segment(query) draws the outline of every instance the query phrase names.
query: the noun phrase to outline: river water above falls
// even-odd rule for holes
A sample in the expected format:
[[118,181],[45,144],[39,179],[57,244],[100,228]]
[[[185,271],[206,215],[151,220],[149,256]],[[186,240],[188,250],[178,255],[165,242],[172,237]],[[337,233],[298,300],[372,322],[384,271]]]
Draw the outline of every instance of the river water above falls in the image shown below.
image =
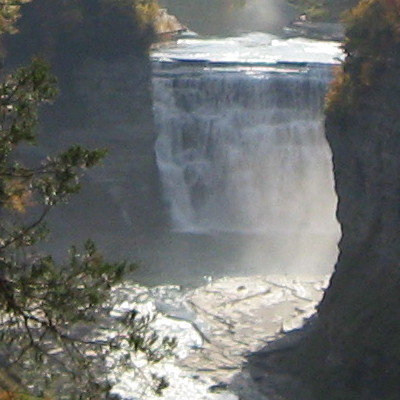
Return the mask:
[[[323,98],[332,74],[332,65],[338,62],[340,51],[337,43],[315,41],[302,38],[282,39],[266,33],[251,33],[233,38],[209,38],[189,37],[159,48],[152,53],[154,115],[158,132],[156,154],[171,225],[168,243],[173,249],[162,252],[166,266],[173,259],[180,276],[213,276],[279,273],[326,273],[331,271],[337,254],[336,245],[340,231],[334,216],[336,204],[331,167],[331,154],[323,133]],[[175,275],[167,266],[163,273]]]

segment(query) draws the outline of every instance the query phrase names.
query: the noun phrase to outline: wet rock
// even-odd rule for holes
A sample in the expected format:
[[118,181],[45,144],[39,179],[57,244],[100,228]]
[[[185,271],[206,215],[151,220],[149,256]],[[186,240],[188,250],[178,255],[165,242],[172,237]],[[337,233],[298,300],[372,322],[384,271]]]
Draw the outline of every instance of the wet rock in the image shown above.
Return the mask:
[[[178,338],[178,350],[175,358],[161,362],[156,368],[144,365],[141,369],[144,374],[148,368],[159,376],[165,374],[171,385],[163,392],[165,400],[264,400],[283,400],[278,388],[284,387],[286,391],[293,391],[297,393],[302,390],[299,383],[291,378],[285,371],[272,370],[264,361],[265,351],[276,354],[294,346],[297,340],[297,331],[290,335],[282,336],[282,331],[300,327],[306,318],[311,316],[327,282],[327,277],[314,277],[299,279],[281,276],[254,276],[248,277],[224,278],[192,290],[184,291],[175,286],[160,286],[151,289],[135,286],[126,285],[118,297],[122,305],[134,305],[137,290],[140,309],[156,311],[157,315],[154,326],[163,334],[174,335]],[[140,393],[141,383],[137,376],[132,378],[128,371],[118,377],[114,390],[124,400],[133,400],[132,393]],[[266,343],[281,338],[257,355],[256,351],[264,348]],[[145,400],[157,399],[150,392],[139,398]],[[299,397],[295,400],[312,400],[306,397]],[[244,288],[238,291],[239,286]]]
[[155,19],[154,24],[155,30],[159,40],[161,41],[170,40],[174,38],[175,36],[187,31],[189,29],[184,25],[173,15],[169,14],[167,10],[163,8],[160,8],[158,14]]

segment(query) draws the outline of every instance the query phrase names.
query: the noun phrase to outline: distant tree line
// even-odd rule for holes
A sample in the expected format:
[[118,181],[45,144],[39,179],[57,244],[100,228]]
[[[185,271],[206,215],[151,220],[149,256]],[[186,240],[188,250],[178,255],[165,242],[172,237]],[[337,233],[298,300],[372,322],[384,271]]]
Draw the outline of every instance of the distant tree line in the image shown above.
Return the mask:
[[358,4],[358,0],[286,0],[298,9],[300,14],[304,14],[308,20],[313,21],[324,21],[328,22],[340,20],[342,13]]

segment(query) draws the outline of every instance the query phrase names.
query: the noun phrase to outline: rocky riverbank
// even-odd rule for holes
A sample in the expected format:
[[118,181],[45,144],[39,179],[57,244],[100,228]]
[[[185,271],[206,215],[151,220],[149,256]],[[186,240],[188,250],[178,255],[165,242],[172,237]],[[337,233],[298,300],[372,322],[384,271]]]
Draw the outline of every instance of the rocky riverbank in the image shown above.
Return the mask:
[[336,41],[342,41],[344,38],[344,29],[343,25],[339,23],[325,22],[316,22],[308,21],[305,19],[297,19],[289,25],[283,29],[285,36],[290,37],[305,37],[313,39],[321,40]]
[[[148,380],[152,374],[165,375],[171,385],[163,392],[165,400],[253,400],[272,399],[281,399],[275,389],[277,377],[272,375],[270,381],[264,382],[262,391],[255,381],[256,375],[265,376],[263,365],[258,368],[255,362],[247,363],[246,356],[282,336],[284,333],[300,327],[306,319],[313,315],[317,303],[320,299],[328,279],[322,276],[303,278],[273,275],[275,276],[262,276],[224,278],[193,290],[183,291],[177,286],[161,286],[149,288],[126,284],[115,293],[116,308],[122,308],[134,305],[144,313],[156,315],[154,325],[163,335],[176,336],[178,340],[176,356],[153,366],[145,365],[143,360],[137,360],[140,370],[131,369],[114,377],[115,384],[113,392],[125,400],[150,400],[159,398],[147,390]],[[288,338],[274,346],[283,347],[288,345]]]

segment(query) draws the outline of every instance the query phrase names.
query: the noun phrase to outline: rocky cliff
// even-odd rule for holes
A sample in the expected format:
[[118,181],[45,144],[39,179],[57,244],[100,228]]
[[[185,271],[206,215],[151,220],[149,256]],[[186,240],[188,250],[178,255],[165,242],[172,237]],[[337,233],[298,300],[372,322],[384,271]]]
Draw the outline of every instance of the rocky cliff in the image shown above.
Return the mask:
[[36,0],[22,7],[22,16],[18,24],[19,33],[8,38],[6,43],[9,55],[7,63],[13,67],[17,64],[24,63],[33,55],[40,54],[48,60],[58,80],[60,93],[55,103],[42,111],[40,122],[39,148],[35,150],[37,158],[55,154],[71,145],[79,143],[89,148],[106,148],[108,152],[103,164],[86,174],[82,192],[71,200],[70,204],[59,208],[51,215],[49,224],[53,228],[50,244],[51,250],[65,250],[72,243],[78,243],[89,237],[95,239],[106,254],[117,257],[134,259],[134,246],[140,247],[142,237],[157,230],[164,224],[158,175],[154,152],[155,130],[153,123],[151,89],[151,66],[147,50],[154,36],[151,26],[144,25],[131,3],[102,0],[67,2],[60,0]]
[[394,400],[400,397],[400,215],[400,123],[398,109],[400,98],[400,35],[398,29],[400,18],[400,5],[399,1],[368,0],[363,2],[347,17],[347,35],[344,47],[347,57],[327,97],[326,134],[332,150],[336,191],[338,196],[337,216],[342,228],[342,237],[339,244],[340,254],[330,284],[318,309],[318,316],[302,334],[296,346],[284,347],[278,355],[266,353],[267,371],[292,371],[314,393],[301,397],[300,392],[288,395],[289,399],[344,400]]
[[400,340],[400,271],[399,267],[400,253],[400,121],[398,115],[398,104],[400,100],[400,82],[398,78],[400,70],[398,23],[399,19],[399,9],[395,2],[375,1],[363,1],[348,20],[348,36],[345,48],[348,54],[337,92],[331,93],[334,104],[328,104],[326,124],[326,134],[332,150],[336,190],[339,198],[337,216],[342,228],[342,238],[339,245],[340,254],[330,286],[319,308],[319,329],[315,339],[320,345],[310,345],[311,350],[316,349],[321,352],[319,361],[326,374],[325,390],[329,388],[331,399],[396,399],[400,393]]
[[400,272],[399,268],[400,242],[399,206],[400,202],[400,123],[396,106],[400,100],[400,83],[397,77],[400,70],[397,65],[382,73],[378,87],[371,91],[367,90],[354,111],[350,120],[341,121],[329,114],[326,122],[327,136],[332,149],[337,194],[339,199],[337,216],[342,228],[342,238],[339,245],[340,255],[330,286],[319,309],[322,358],[320,362],[327,370],[329,383],[334,385],[334,392],[345,390],[347,397],[331,397],[355,399],[395,399],[400,392],[399,370],[400,364],[399,338],[400,328]]
[[[125,258],[142,236],[148,234],[154,235],[154,231],[164,224],[158,175],[154,150],[154,143],[156,138],[152,112],[150,65],[148,58],[131,55],[113,62],[93,59],[87,59],[80,68],[74,71],[71,80],[75,101],[69,102],[61,96],[60,101],[65,104],[63,120],[52,106],[42,116],[46,123],[39,141],[44,153],[53,154],[70,145],[78,143],[89,148],[106,148],[108,152],[102,165],[87,173],[81,193],[68,204],[54,211],[50,218],[53,229],[52,238],[59,244],[54,244],[56,249],[66,248],[69,243],[81,241],[89,237],[95,239],[107,254]],[[73,120],[73,111],[77,104],[85,111],[70,127],[62,121],[70,115]]]

